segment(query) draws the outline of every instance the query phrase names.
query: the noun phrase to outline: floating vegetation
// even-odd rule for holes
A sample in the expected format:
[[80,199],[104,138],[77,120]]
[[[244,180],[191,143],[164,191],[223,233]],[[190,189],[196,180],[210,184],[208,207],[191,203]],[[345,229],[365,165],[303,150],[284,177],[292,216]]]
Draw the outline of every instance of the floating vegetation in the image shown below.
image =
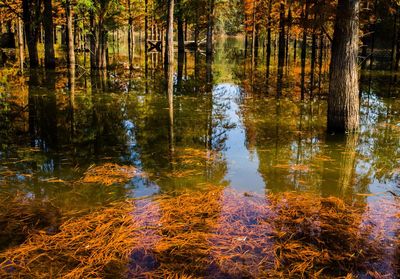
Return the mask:
[[125,183],[134,177],[139,175],[143,175],[138,172],[137,168],[130,166],[121,166],[117,164],[110,163],[106,163],[98,166],[91,166],[84,174],[83,178],[79,182],[85,183],[89,183],[100,184],[107,186],[118,183]]
[[207,161],[211,161],[211,162],[215,161],[220,158],[221,155],[217,152],[213,150],[202,149],[188,148],[178,148],[177,150],[176,148],[175,158],[184,164],[188,164],[195,165],[203,163]]
[[333,197],[324,198],[311,194],[286,193],[265,195],[245,194],[220,188],[204,192],[193,192],[176,195],[163,195],[152,199],[132,200],[116,203],[82,217],[71,219],[60,226],[59,232],[53,235],[38,232],[32,233],[27,241],[18,247],[12,247],[0,254],[0,277],[37,277],[78,278],[98,277],[119,278],[129,277],[168,278],[197,278],[201,277],[216,278],[309,278],[313,277],[334,278],[338,277],[355,278],[359,277],[386,278],[396,277],[396,256],[400,242],[398,236],[400,211],[396,202],[379,203],[379,207],[368,206],[364,203],[350,204]]

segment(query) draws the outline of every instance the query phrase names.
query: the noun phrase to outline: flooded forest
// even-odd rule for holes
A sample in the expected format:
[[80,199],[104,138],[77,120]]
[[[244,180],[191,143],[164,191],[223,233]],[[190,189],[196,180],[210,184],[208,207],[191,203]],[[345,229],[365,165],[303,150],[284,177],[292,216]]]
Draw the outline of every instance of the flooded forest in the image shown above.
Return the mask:
[[0,278],[346,278],[400,278],[400,2],[396,0],[20,0],[0,0]]

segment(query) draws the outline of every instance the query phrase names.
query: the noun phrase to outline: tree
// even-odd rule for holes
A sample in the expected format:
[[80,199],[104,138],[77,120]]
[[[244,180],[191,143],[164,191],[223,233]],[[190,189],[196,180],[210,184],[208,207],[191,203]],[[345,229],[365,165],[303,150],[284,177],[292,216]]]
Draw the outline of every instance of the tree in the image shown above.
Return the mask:
[[29,59],[29,63],[31,68],[37,68],[39,65],[38,50],[37,46],[38,40],[39,22],[38,18],[40,13],[40,0],[31,1],[29,0],[22,0],[23,14],[23,21],[24,23],[26,40],[28,48]]
[[330,79],[328,105],[328,130],[334,132],[349,132],[357,130],[359,125],[359,93],[357,61],[359,37],[358,35],[359,29],[359,0],[339,0],[338,2],[332,47],[330,70]]
[[168,4],[167,8],[168,10],[167,25],[166,40],[165,61],[165,65],[170,67],[172,63],[173,64],[174,57],[173,40],[173,32],[174,12],[174,0],[168,0]]
[[43,23],[45,34],[45,67],[48,69],[54,69],[55,67],[55,63],[54,42],[54,36],[53,32],[54,28],[53,25],[52,4],[52,0],[44,0],[44,8]]
[[69,68],[74,68],[75,66],[75,60],[74,43],[73,22],[72,7],[71,0],[66,0],[66,8],[67,28],[67,52],[68,57],[67,61],[68,61]]

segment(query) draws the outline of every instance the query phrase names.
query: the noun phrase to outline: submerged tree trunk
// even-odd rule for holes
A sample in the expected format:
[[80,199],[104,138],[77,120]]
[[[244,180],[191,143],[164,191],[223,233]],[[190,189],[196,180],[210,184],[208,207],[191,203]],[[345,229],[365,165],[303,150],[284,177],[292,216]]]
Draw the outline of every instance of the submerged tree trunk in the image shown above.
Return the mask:
[[166,43],[165,58],[164,62],[166,66],[173,64],[174,55],[173,42],[173,32],[174,12],[174,0],[168,0],[168,17],[167,22]]
[[73,22],[72,7],[71,0],[66,0],[66,10],[67,30],[67,59],[69,68],[71,68],[75,67],[75,54],[74,49]]
[[43,23],[45,34],[45,67],[48,69],[54,69],[55,67],[55,63],[54,42],[54,37],[53,33],[54,27],[53,28],[52,6],[52,0],[44,0],[44,10]]
[[35,5],[33,5],[33,1],[27,0],[23,0],[22,4],[23,10],[23,19],[24,23],[26,40],[28,48],[29,60],[30,68],[36,68],[39,66],[38,51],[37,47],[38,35],[38,25],[35,18],[37,16],[36,12],[41,9],[36,6],[40,5],[40,1],[35,1]]
[[357,130],[359,125],[359,91],[357,62],[359,35],[358,36],[359,20],[359,0],[339,0],[336,15],[336,19],[333,38],[330,71],[330,78],[328,106],[328,130],[332,132],[344,132]]

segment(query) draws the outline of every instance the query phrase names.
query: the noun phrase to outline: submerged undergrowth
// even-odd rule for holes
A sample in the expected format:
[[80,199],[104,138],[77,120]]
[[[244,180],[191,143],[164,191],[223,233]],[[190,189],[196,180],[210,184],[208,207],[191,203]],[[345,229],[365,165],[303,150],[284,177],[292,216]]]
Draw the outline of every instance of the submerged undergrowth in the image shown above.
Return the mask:
[[203,192],[193,192],[158,196],[151,199],[129,200],[111,204],[104,208],[64,221],[55,234],[40,230],[31,230],[27,239],[23,244],[9,248],[1,253],[0,277],[77,278],[123,278],[127,277],[172,278],[197,278],[201,277],[216,278],[241,278],[245,277],[274,278],[346,277],[389,278],[396,277],[399,237],[399,209],[396,201],[379,204],[379,209],[362,203],[350,204],[333,197],[324,198],[311,194],[285,193],[262,196],[245,194],[225,189],[218,188]]

